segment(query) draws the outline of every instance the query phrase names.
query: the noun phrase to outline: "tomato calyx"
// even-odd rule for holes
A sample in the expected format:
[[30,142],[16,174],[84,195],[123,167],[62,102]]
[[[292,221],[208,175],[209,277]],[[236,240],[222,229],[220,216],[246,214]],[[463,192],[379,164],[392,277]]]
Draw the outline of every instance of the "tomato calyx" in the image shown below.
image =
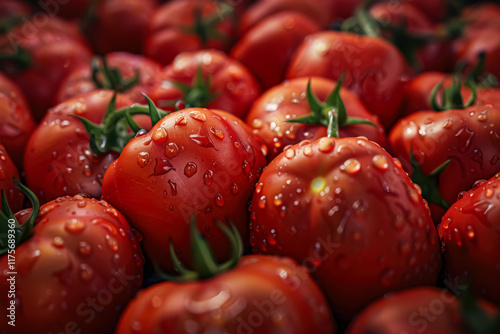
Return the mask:
[[[93,154],[100,156],[112,152],[121,153],[128,141],[134,137],[141,129],[132,119],[131,115],[150,115],[153,126],[163,116],[167,115],[169,112],[157,110],[150,98],[143,94],[149,105],[141,105],[135,104],[129,107],[115,110],[116,100],[116,91],[107,108],[101,124],[97,124],[83,117],[75,115],[70,115],[81,121],[90,136],[90,148]],[[133,133],[128,132],[129,127],[132,129]],[[155,113],[150,110],[154,107]]]
[[340,95],[340,90],[345,78],[345,71],[338,80],[335,87],[325,100],[324,102],[320,101],[311,89],[311,80],[308,81],[306,92],[309,106],[311,113],[303,116],[287,120],[286,122],[313,125],[322,125],[327,127],[327,133],[328,137],[339,137],[339,128],[342,127],[357,124],[365,124],[377,127],[374,123],[365,119],[353,117],[348,117],[345,106]]
[[427,176],[422,170],[419,163],[416,158],[413,151],[413,144],[411,144],[410,149],[410,162],[412,170],[411,177],[412,181],[420,187],[422,196],[429,203],[435,204],[445,209],[449,209],[450,205],[441,195],[437,186],[440,175],[448,165],[451,160],[446,161],[435,169]]
[[106,57],[95,56],[92,60],[91,66],[92,70],[92,80],[99,89],[109,89],[122,93],[127,91],[137,85],[140,81],[140,71],[137,69],[135,69],[135,73],[133,77],[129,79],[124,79],[119,69],[115,67],[109,67],[107,63]]
[[[429,98],[429,102],[432,110],[440,112],[441,111],[456,109],[464,109],[469,107],[473,105],[477,98],[477,89],[476,85],[473,80],[465,80],[465,85],[470,89],[471,93],[470,97],[465,104],[463,98],[461,90],[462,86],[461,79],[456,76],[452,78],[452,84],[448,89],[443,89],[444,81],[439,82],[432,90]],[[437,94],[441,91],[443,103],[440,106],[437,100]]]
[[[32,205],[32,209],[30,217],[24,224],[20,225],[9,206],[3,188],[1,191],[0,232],[0,256],[4,255],[32,236],[35,220],[39,212],[40,206],[39,202],[35,194],[31,190],[21,183],[15,176],[13,179],[16,187],[23,192],[30,201]],[[13,242],[9,242],[13,237],[15,240],[14,246],[11,246]]]
[[178,81],[170,80],[168,81],[177,89],[182,92],[183,97],[178,100],[173,100],[161,101],[161,106],[168,107],[174,107],[178,110],[186,108],[204,108],[218,96],[218,93],[211,92],[211,88],[212,84],[210,75],[204,80],[202,65],[198,64],[195,76],[191,85],[186,84]]
[[161,269],[157,263],[154,263],[156,273],[163,279],[181,282],[199,280],[214,277],[233,268],[238,264],[239,260],[243,253],[243,243],[237,229],[231,221],[230,228],[219,221],[215,224],[224,234],[229,240],[231,244],[231,258],[222,264],[218,264],[212,250],[207,242],[199,231],[196,224],[196,217],[193,215],[190,222],[191,228],[191,241],[193,257],[193,270],[188,269],[183,266],[176,255],[175,248],[171,239],[170,242],[170,254],[175,268],[179,275],[172,275],[165,272]]
[[31,52],[27,49],[23,47],[18,44],[13,44],[12,47],[14,52],[12,53],[8,52],[4,52],[0,53],[0,67],[3,71],[8,72],[22,71],[32,66],[32,57]]
[[493,334],[500,333],[500,311],[494,316],[491,315],[484,311],[476,301],[471,288],[469,284],[460,297],[460,307],[461,315],[466,326],[472,334]]
[[[466,80],[471,81],[479,87],[484,89],[494,87],[498,87],[499,83],[495,76],[490,73],[485,72],[486,60],[486,56],[487,56],[485,51],[478,52],[477,60],[470,72],[468,74]],[[467,62],[459,62],[457,66],[457,72],[460,73],[467,64]]]
[[14,16],[12,17],[7,17],[0,21],[0,34],[5,34],[12,30],[14,28],[18,26],[23,22],[23,18],[20,16]]
[[197,36],[201,42],[202,48],[206,47],[210,39],[214,39],[225,43],[228,39],[228,37],[217,29],[217,25],[227,17],[233,14],[234,12],[233,8],[229,5],[221,2],[215,12],[207,17],[203,19],[202,10],[198,5],[193,11],[194,22],[193,25],[179,25],[177,29],[187,34]]

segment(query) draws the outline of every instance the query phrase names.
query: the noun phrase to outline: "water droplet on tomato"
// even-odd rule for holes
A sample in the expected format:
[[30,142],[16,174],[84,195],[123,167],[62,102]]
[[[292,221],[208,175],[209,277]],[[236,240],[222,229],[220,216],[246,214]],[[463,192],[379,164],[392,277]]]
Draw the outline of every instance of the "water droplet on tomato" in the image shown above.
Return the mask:
[[143,168],[148,165],[149,161],[149,153],[147,152],[140,152],[137,157],[137,163],[139,167]]
[[155,162],[155,167],[153,173],[150,175],[160,176],[158,175],[163,175],[173,170],[175,171],[176,170],[173,166],[169,160],[163,159],[155,158],[156,164]]
[[258,129],[262,128],[264,123],[263,122],[262,120],[256,118],[256,119],[253,120],[252,123],[251,122],[253,128]]
[[173,142],[169,143],[168,143],[165,148],[165,154],[168,159],[172,159],[176,157],[179,153],[179,149],[176,143],[171,143]]
[[248,161],[244,160],[242,163],[242,169],[245,175],[248,175],[251,169],[250,164],[249,165]]
[[473,227],[473,226],[468,225],[470,226],[467,226],[467,232],[466,232],[469,239],[473,239],[475,236],[475,231]]
[[458,147],[459,151],[463,153],[467,151],[469,148],[471,144],[474,134],[473,130],[472,132],[468,127],[464,127],[459,130],[455,136],[458,138],[459,144],[458,142]]
[[216,194],[214,198],[215,204],[219,207],[223,207],[224,205],[224,199],[222,195],[218,193],[219,194]]
[[52,242],[52,245],[57,248],[64,248],[64,242],[62,238],[58,236],[54,238]]
[[361,165],[359,161],[355,159],[347,159],[340,167],[341,170],[351,175],[354,175],[360,171]]
[[117,251],[118,249],[118,243],[115,238],[110,237],[107,233],[105,237],[106,238],[108,246],[112,251]]
[[213,178],[213,171],[209,170],[208,170],[206,171],[205,172],[203,178],[205,185],[210,186],[212,184]]
[[276,237],[277,237],[277,233],[276,233],[275,229],[271,229],[270,233],[267,234],[267,243],[272,246],[275,246],[277,242]]
[[258,208],[263,209],[266,207],[267,201],[266,196],[264,195],[260,197],[258,201]]
[[208,133],[205,127],[206,126],[201,126],[198,132],[198,133],[189,135],[190,139],[198,145],[202,147],[208,148],[213,147],[215,148],[214,144],[210,137],[209,138]]
[[175,196],[177,193],[177,187],[176,183],[175,183],[169,179],[168,182],[169,183],[172,195]]
[[88,256],[91,252],[91,247],[87,242],[83,241],[81,241],[80,243],[79,241],[78,248],[81,255]]
[[295,154],[295,150],[293,148],[289,148],[285,150],[285,157],[289,159],[290,159],[294,158]]
[[258,183],[256,186],[255,190],[257,194],[260,194],[262,190],[263,186],[263,183]]
[[152,135],[152,139],[155,143],[159,143],[163,142],[168,139],[168,134],[166,129],[160,126],[154,130]]
[[376,169],[377,169],[384,172],[388,170],[388,162],[386,157],[382,155],[375,155],[372,159],[372,163]]
[[187,120],[185,116],[181,115],[179,117],[178,115],[175,121],[175,125],[176,125],[180,126],[185,125],[187,124]]
[[236,183],[232,183],[231,187],[231,191],[233,195],[237,195],[239,191],[238,185]]
[[477,119],[478,121],[483,122],[487,121],[487,110],[484,110],[478,115]]
[[104,212],[109,214],[115,217],[118,217],[119,214],[118,214],[117,210],[111,207],[104,209]]
[[188,112],[189,116],[198,121],[205,122],[206,120],[206,115],[197,110],[193,110],[193,111]]
[[449,119],[443,124],[443,128],[445,129],[449,129],[451,127],[453,122],[451,118]]
[[318,143],[318,149],[320,152],[327,153],[333,151],[335,144],[333,140],[330,138],[324,137],[320,139]]
[[73,233],[78,233],[82,232],[85,228],[85,223],[80,220],[79,220],[75,218],[68,220],[65,224],[65,228],[68,232]]
[[193,162],[188,162],[185,167],[184,170],[184,174],[189,178],[193,176],[197,171],[197,165]]

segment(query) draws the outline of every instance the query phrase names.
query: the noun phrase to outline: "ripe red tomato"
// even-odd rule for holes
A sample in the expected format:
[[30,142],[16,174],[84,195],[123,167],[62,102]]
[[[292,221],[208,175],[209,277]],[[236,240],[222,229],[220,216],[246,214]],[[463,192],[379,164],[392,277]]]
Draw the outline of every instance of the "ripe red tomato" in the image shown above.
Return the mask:
[[304,15],[298,12],[289,11],[279,13],[271,16],[260,22],[247,31],[231,51],[231,57],[239,61],[251,71],[264,89],[271,87],[278,84],[283,81],[288,64],[293,54],[298,46],[307,35],[318,31],[322,28],[315,21]]
[[[255,101],[246,119],[246,123],[264,140],[268,148],[268,161],[272,160],[289,145],[296,144],[305,139],[313,141],[327,135],[327,127],[320,125],[308,125],[296,123],[288,123],[287,120],[307,115],[312,112],[307,100],[306,90],[309,78],[299,78],[286,81],[268,90]],[[386,143],[385,132],[377,117],[370,113],[358,98],[348,90],[342,88],[340,94],[348,116],[366,119],[372,122],[377,126],[361,125],[342,126],[339,130],[339,137],[351,137],[364,136],[384,147]],[[335,82],[319,77],[312,77],[311,82],[312,93],[323,102],[336,86]]]
[[6,34],[0,36],[0,53],[10,54],[15,60],[1,60],[0,65],[1,70],[19,86],[25,95],[36,120],[40,120],[50,107],[54,106],[54,101],[62,79],[69,73],[83,64],[89,62],[91,54],[88,48],[74,26],[55,17],[43,16],[38,16],[38,20],[25,21],[20,25],[14,28]]
[[272,161],[263,172],[252,199],[251,208],[250,242],[255,253],[290,256],[306,267],[317,280],[325,293],[335,314],[341,319],[349,319],[369,303],[389,292],[420,285],[432,285],[436,282],[441,266],[438,237],[428,211],[428,206],[397,160],[393,159],[386,151],[373,142],[359,138],[330,138],[324,137],[313,142],[305,141],[290,147]]
[[28,4],[23,1],[17,0],[3,0],[0,4],[0,19],[4,24],[5,20],[14,19],[24,17],[30,17],[32,9]]
[[116,51],[122,51],[134,53],[141,53],[143,45],[145,41],[150,17],[152,16],[157,4],[157,0],[98,0],[96,8],[89,9],[96,12],[90,15],[90,19],[85,25],[84,32],[93,50],[97,53],[101,54]]
[[[0,292],[7,297],[12,290],[11,283],[15,286],[12,297],[0,299],[0,307],[10,313],[11,301],[14,301],[15,333],[59,333],[63,332],[102,333],[112,332],[123,309],[134,296],[142,283],[144,260],[139,243],[125,218],[106,202],[77,195],[73,197],[62,197],[41,207],[39,213],[35,212],[32,219],[36,221],[32,236],[17,246],[14,253],[3,255],[0,259]],[[28,220],[25,211],[15,215],[21,224],[34,224]],[[0,329],[3,333],[11,333],[11,326],[6,323],[12,319],[3,319]],[[14,283],[8,281],[14,276]],[[13,254],[16,259],[12,265]]]
[[150,20],[147,37],[144,48],[144,54],[164,65],[170,64],[179,53],[186,52],[191,52],[203,49],[212,49],[228,51],[235,36],[235,28],[232,18],[232,6],[215,0],[201,1],[193,0],[167,2],[156,10]]
[[[12,210],[16,212],[22,209],[23,205],[24,195],[15,186],[13,179],[15,177],[19,179],[19,174],[17,169],[7,152],[5,148],[0,143],[0,189],[4,191],[8,202]],[[0,211],[2,207],[0,202]]]
[[357,35],[349,33],[326,31],[309,35],[298,48],[292,59],[286,75],[288,79],[301,77],[318,76],[337,81],[345,70],[347,75],[343,86],[355,93],[372,113],[378,116],[382,124],[388,129],[397,118],[404,96],[404,83],[408,78],[408,65],[400,52],[391,44],[379,38]]
[[408,3],[416,7],[421,11],[429,18],[437,23],[445,22],[444,21],[447,17],[449,13],[449,9],[450,3],[446,0],[400,0],[404,3]]
[[[160,65],[154,61],[142,56],[124,52],[114,52],[106,55],[105,59],[110,72],[118,70],[119,75],[122,80],[116,88],[117,91],[126,95],[133,101],[139,103],[145,103],[142,93],[148,94],[150,89],[157,83],[157,74],[162,70]],[[83,65],[66,76],[62,82],[56,100],[59,103],[75,96],[101,88],[113,89],[113,85],[108,78],[104,75],[105,70],[102,61],[96,61],[96,64],[99,68],[97,80],[100,82],[102,87],[97,87],[92,78],[92,67],[91,63]],[[136,75],[138,80],[134,83]]]
[[[72,98],[50,109],[38,127],[34,131],[27,144],[24,163],[27,184],[38,197],[41,203],[66,195],[73,195],[85,192],[95,198],[100,198],[102,180],[107,167],[118,157],[118,153],[112,152],[98,157],[92,153],[89,144],[90,136],[81,122],[70,115],[78,115],[96,123],[101,122],[113,95],[113,91],[105,90],[97,90]],[[116,108],[129,107],[133,103],[128,97],[118,94],[116,102]]]
[[[365,309],[349,327],[345,334],[364,334],[371,333],[400,334],[404,333],[413,334],[467,334],[475,332],[468,330],[468,325],[464,319],[460,303],[456,297],[448,291],[432,287],[420,287],[392,294],[375,302]],[[487,314],[491,316],[495,314],[495,307],[488,303],[480,302],[480,307]]]
[[245,241],[248,234],[247,230],[248,218],[247,203],[266,160],[262,150],[262,144],[241,119],[222,111],[197,108],[191,108],[172,113],[160,120],[148,133],[130,140],[117,160],[112,163],[105,174],[103,182],[103,198],[120,210],[144,235],[144,249],[147,255],[165,270],[173,270],[171,259],[168,256],[170,238],[176,247],[177,254],[183,263],[189,263],[191,256],[189,237],[189,219],[193,213],[197,215],[199,228],[209,242],[219,262],[227,259],[229,254],[229,243],[222,233],[214,225],[216,220],[230,221],[234,223]]
[[470,283],[476,295],[496,304],[500,304],[500,289],[498,285],[500,278],[500,219],[500,174],[497,174],[490,179],[474,186],[472,190],[463,195],[458,201],[453,204],[443,217],[438,231],[442,244],[442,250],[444,257],[445,279],[454,287]]
[[121,319],[116,334],[137,333],[187,333],[191,327],[201,332],[218,331],[228,333],[315,333],[336,334],[335,325],[332,321],[327,302],[317,286],[305,270],[290,259],[257,255],[249,255],[241,258],[237,267],[216,277],[201,281],[183,283],[165,282],[157,284],[143,291],[128,306]]
[[260,93],[260,88],[254,77],[242,64],[219,51],[213,50],[203,50],[194,52],[185,52],[178,55],[170,65],[166,67],[164,72],[160,74],[160,78],[150,92],[149,97],[161,108],[168,111],[174,111],[178,100],[186,107],[198,107],[224,110],[240,118],[244,118],[251,105]]
[[0,144],[3,144],[16,165],[21,169],[23,165],[23,156],[28,139],[35,127],[35,123],[23,94],[19,88],[3,74],[0,74]]

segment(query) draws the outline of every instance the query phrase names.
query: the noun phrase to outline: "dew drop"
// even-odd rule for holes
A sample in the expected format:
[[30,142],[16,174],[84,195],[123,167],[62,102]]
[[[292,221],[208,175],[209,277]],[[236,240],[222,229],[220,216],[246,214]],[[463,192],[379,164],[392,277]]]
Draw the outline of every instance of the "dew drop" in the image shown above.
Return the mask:
[[80,254],[85,255],[83,256],[88,256],[91,252],[91,247],[87,242],[83,241],[81,241],[80,243],[79,241],[78,247]]
[[361,166],[359,161],[355,159],[347,159],[340,167],[341,170],[351,175],[353,175],[359,172]]
[[108,246],[112,251],[117,251],[118,249],[118,242],[113,238],[108,235],[106,235],[106,238]]
[[118,214],[117,210],[111,207],[104,209],[104,212],[109,214],[115,217],[118,217],[119,214]]
[[179,153],[179,149],[176,143],[170,142],[172,143],[168,143],[165,148],[165,154],[168,159],[172,159],[176,157]]
[[224,199],[222,195],[220,194],[216,194],[214,198],[215,204],[219,207],[223,207],[224,205]]
[[219,139],[223,139],[224,137],[224,133],[220,130],[216,129],[213,127],[211,127],[210,130],[211,133],[214,134],[215,137]]
[[68,232],[73,233],[78,233],[82,232],[85,228],[85,223],[75,218],[74,218],[65,222],[65,228]]
[[175,121],[175,125],[179,125],[180,126],[185,125],[187,124],[187,120],[185,116],[181,115],[179,117],[178,115]]
[[176,183],[175,183],[169,179],[168,182],[169,183],[172,195],[175,196],[177,193],[177,187]]
[[197,165],[193,162],[188,162],[185,167],[184,170],[184,174],[189,178],[193,176],[197,171]]
[[162,127],[158,127],[158,128],[154,130],[152,136],[152,140],[156,143],[160,143],[164,141],[168,138],[168,134],[166,129]]
[[273,204],[276,206],[281,206],[282,204],[282,194],[281,194],[274,196]]
[[263,124],[263,121],[259,119],[258,120],[257,118],[252,121],[252,127],[256,129],[258,129],[262,128]]
[[381,171],[387,171],[388,169],[388,162],[386,157],[382,155],[375,155],[372,159],[372,164],[373,164],[375,168]]
[[210,186],[212,184],[213,178],[213,172],[212,170],[208,170],[206,171],[205,172],[203,178],[205,185]]
[[304,156],[309,157],[311,157],[313,154],[312,146],[310,145],[308,145],[303,148],[303,152]]
[[144,168],[149,162],[149,153],[147,152],[140,152],[137,157],[137,163],[139,167]]
[[52,245],[57,248],[64,248],[64,242],[62,238],[58,236],[54,238],[52,242]]
[[294,158],[295,154],[295,150],[292,148],[290,148],[285,150],[285,157],[289,159],[290,159]]
[[238,185],[236,183],[232,183],[231,187],[231,191],[233,195],[237,195],[239,191]]
[[206,120],[206,115],[197,110],[193,110],[193,111],[188,112],[189,116],[198,121],[205,122]]
[[260,209],[264,209],[266,207],[267,201],[266,196],[264,195],[260,197],[258,201],[258,206]]
[[334,148],[335,144],[333,140],[330,138],[329,138],[324,137],[320,139],[318,143],[318,149],[320,152],[327,153],[331,152]]
[[248,175],[250,172],[251,168],[249,163],[247,162],[249,161],[244,160],[242,163],[242,168],[245,175]]

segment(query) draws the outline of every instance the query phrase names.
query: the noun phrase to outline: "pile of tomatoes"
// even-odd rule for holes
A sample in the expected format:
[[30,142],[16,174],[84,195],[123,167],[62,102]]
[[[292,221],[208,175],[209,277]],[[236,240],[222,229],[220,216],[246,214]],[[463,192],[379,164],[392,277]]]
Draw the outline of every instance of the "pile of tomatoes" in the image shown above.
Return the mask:
[[493,3],[458,4],[445,0],[168,0],[42,0],[38,1],[2,0],[0,7],[0,273],[0,334],[13,333],[232,333],[461,334],[500,333],[500,87],[500,5]]

